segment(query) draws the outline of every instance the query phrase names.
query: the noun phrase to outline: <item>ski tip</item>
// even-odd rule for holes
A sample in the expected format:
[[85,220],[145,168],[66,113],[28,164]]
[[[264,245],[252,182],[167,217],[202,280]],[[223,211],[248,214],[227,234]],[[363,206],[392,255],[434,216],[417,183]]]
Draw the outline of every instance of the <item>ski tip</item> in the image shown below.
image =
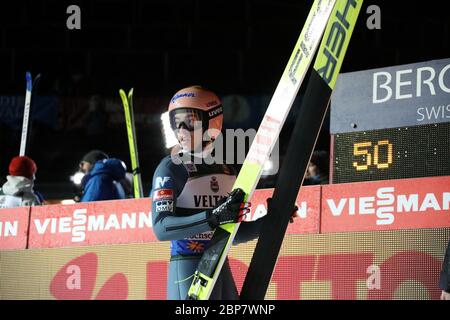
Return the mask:
[[31,73],[27,71],[26,74],[26,87],[27,91],[31,91],[32,87],[32,78]]
[[32,86],[35,91],[39,83],[41,78],[41,74],[39,73],[34,79],[32,83]]
[[122,89],[120,89],[119,92],[120,97],[122,101],[122,103],[124,106],[124,107],[128,108],[128,101],[127,96],[124,90]]

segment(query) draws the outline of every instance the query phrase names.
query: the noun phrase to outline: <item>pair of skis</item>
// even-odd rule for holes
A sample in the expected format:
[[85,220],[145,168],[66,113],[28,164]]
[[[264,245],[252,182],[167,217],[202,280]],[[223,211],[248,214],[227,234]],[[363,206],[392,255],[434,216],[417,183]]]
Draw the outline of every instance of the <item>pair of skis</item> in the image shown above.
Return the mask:
[[123,104],[125,116],[127,132],[131,160],[133,179],[133,192],[135,198],[143,198],[143,189],[142,185],[138,154],[137,141],[136,133],[135,128],[134,113],[133,100],[133,94],[134,90],[132,88],[127,95],[123,89],[118,90]]
[[[143,198],[143,191],[140,172],[135,127],[133,105],[133,89],[130,90],[127,96],[124,90],[121,88],[119,92],[123,103],[125,115],[128,138],[133,174],[133,185],[135,198]],[[33,79],[30,72],[26,72],[26,90],[24,110],[22,128],[20,148],[19,156],[24,156],[26,153],[29,132],[30,130],[31,110],[33,94],[36,90],[42,74],[39,74]]]
[[[133,174],[133,185],[135,198],[143,198],[143,191],[140,172],[135,127],[133,105],[133,89],[131,89],[127,95],[122,88],[119,92],[123,103],[130,151]],[[25,156],[26,152],[30,127],[32,99],[42,74],[39,74],[33,79],[30,72],[26,72],[26,91],[21,138],[19,156]]]
[[302,103],[290,140],[283,165],[280,169],[279,175],[272,198],[271,205],[261,230],[259,238],[241,292],[241,300],[261,300],[265,297],[291,215],[294,209],[295,201],[304,179],[304,175],[308,165],[324,120],[332,93],[362,4],[362,0],[358,1],[338,0],[336,4],[328,24],[309,79],[307,84]]
[[[270,103],[233,188],[242,188],[246,193],[246,200],[250,198],[259,180],[264,162],[268,159],[300,87],[313,59],[320,40],[324,34],[306,89],[306,93],[301,105],[301,112],[296,124],[297,130],[303,128],[303,139],[306,144],[300,144],[292,140],[288,149],[304,150],[294,157],[297,162],[297,167],[288,165],[298,171],[299,179],[295,182],[282,167],[277,186],[291,180],[294,184],[290,194],[297,195],[308,163],[320,130],[321,125],[327,109],[332,91],[335,85],[363,0],[316,0],[313,4],[303,29]],[[244,299],[260,299],[264,298],[286,229],[290,217],[294,207],[295,197],[290,196],[282,206],[279,195],[275,191],[273,199],[274,205],[266,218],[241,295]],[[239,227],[239,223],[223,225],[217,228],[208,248],[204,253],[197,268],[187,299],[196,300],[205,300],[209,298]],[[273,245],[269,246],[271,236],[277,238]],[[313,116],[319,121],[311,121]]]
[[23,118],[22,128],[21,139],[19,156],[25,156],[26,152],[30,127],[31,111],[33,92],[34,94],[36,90],[40,79],[42,74],[38,74],[33,80],[31,73],[27,71],[26,74],[26,91]]

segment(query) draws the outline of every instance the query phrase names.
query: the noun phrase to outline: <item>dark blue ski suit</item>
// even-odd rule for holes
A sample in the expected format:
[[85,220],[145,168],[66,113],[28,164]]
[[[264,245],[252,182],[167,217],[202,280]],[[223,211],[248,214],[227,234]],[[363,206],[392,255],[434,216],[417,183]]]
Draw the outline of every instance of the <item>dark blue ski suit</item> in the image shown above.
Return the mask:
[[[175,164],[169,155],[161,161],[154,174],[151,194],[152,200],[152,208],[153,226],[156,237],[162,241],[171,241],[171,257],[169,266],[167,298],[171,300],[177,300],[186,299],[193,275],[203,252],[207,247],[214,231],[208,223],[208,214],[206,210],[215,207],[221,199],[227,197],[236,179],[235,171],[229,165],[186,164]],[[211,300],[226,300],[239,299],[227,258],[210,297]],[[242,222],[235,239],[234,244],[245,242],[257,238],[263,219],[262,218],[252,222]]]

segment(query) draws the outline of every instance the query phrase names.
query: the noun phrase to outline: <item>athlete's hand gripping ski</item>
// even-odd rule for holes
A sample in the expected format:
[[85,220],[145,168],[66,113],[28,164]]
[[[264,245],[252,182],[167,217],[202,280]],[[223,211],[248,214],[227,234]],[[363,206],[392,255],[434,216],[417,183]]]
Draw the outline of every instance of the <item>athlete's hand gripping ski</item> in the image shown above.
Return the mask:
[[231,192],[227,198],[221,203],[211,210],[209,212],[209,222],[210,226],[214,229],[223,224],[232,223],[237,223],[242,221],[245,217],[249,210],[250,203],[244,203],[245,193],[242,189],[238,188]]

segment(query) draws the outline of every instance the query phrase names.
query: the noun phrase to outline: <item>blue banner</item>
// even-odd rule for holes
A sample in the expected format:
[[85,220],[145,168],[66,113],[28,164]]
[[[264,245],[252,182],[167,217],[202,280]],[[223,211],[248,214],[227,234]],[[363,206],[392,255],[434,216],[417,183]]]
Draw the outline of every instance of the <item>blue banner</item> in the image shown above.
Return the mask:
[[[58,99],[54,96],[38,96],[33,99],[33,103],[31,109],[31,120],[48,126],[55,129],[58,124]],[[1,122],[9,126],[13,129],[20,129],[22,126],[25,98],[22,96],[0,96],[0,122]]]

